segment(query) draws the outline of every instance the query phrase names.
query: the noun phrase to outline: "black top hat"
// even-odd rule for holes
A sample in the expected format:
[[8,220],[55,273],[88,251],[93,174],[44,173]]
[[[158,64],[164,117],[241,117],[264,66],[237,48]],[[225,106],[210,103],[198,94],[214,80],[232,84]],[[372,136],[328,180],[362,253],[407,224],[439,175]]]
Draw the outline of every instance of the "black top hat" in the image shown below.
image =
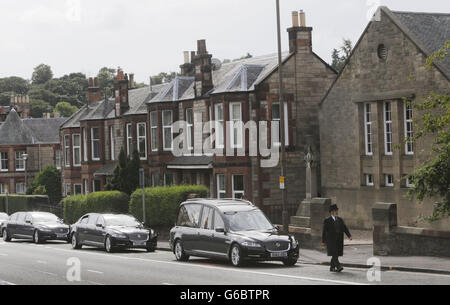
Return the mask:
[[338,206],[335,204],[334,204],[330,206],[330,211],[329,209],[330,212],[339,210]]

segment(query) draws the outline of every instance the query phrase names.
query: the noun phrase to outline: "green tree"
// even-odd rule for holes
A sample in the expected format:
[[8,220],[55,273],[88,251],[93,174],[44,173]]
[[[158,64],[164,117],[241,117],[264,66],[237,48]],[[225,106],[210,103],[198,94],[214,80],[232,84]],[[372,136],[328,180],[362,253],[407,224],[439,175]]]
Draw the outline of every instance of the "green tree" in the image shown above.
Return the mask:
[[39,193],[40,192],[45,189],[46,193],[44,194],[48,196],[51,203],[59,203],[62,197],[61,194],[61,183],[62,185],[61,177],[61,173],[54,165],[46,167],[43,171],[41,171],[38,175],[33,181],[31,186],[27,190],[27,194],[31,195],[32,194],[39,189]]
[[333,49],[332,54],[332,64],[331,66],[337,71],[341,71],[344,66],[349,58],[350,58],[353,47],[352,41],[349,39],[343,39],[343,43],[341,47],[338,49]]
[[32,118],[41,118],[43,117],[43,113],[51,113],[52,111],[52,106],[48,103],[42,100],[36,100],[32,99],[34,100],[30,100],[30,105],[31,111],[30,113]]
[[34,71],[32,75],[32,83],[36,85],[42,84],[46,84],[45,83],[53,78],[53,73],[50,66],[48,65],[42,64],[34,68]]
[[13,77],[0,78],[0,92],[13,92],[16,94],[22,94],[22,95],[27,93],[29,89],[29,82],[23,78],[17,77],[11,76]]
[[70,103],[64,102],[60,102],[55,106],[54,111],[54,112],[58,112],[62,117],[69,117],[79,110],[78,109],[76,106],[72,106]]
[[[433,138],[432,153],[430,159],[417,168],[411,176],[414,186],[410,189],[408,193],[411,198],[416,197],[421,203],[426,198],[433,198],[440,197],[439,201],[435,202],[433,215],[427,220],[434,221],[450,216],[450,97],[448,93],[440,93],[432,92],[427,98],[417,103],[412,103],[413,109],[420,114],[414,121],[415,134],[413,139],[406,139],[416,142],[420,139],[427,136]],[[445,46],[427,59],[427,64],[426,69],[431,69],[437,61],[441,61],[449,58],[450,41],[448,41]]]
[[116,74],[117,70],[113,68],[104,67],[99,70],[99,72],[97,76],[99,81],[99,86],[107,97],[113,97],[114,95],[114,78]]
[[139,153],[134,148],[131,159],[127,156],[123,147],[122,148],[119,155],[119,162],[114,171],[113,176],[108,182],[105,187],[106,190],[111,191],[119,191],[131,195],[139,186],[139,169],[141,165],[140,160]]
[[171,82],[177,75],[177,73],[176,72],[164,73],[166,72],[162,72],[157,75],[151,77],[152,83],[152,85],[156,85],[160,84],[167,83]]

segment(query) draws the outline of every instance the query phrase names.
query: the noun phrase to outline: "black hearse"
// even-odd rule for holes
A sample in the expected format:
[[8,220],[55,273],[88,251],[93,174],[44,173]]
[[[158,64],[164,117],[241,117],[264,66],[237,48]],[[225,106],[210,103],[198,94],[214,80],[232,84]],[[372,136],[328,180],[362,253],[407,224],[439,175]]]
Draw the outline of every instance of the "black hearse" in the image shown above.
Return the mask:
[[2,227],[2,236],[4,241],[8,242],[12,239],[31,239],[33,242],[38,244],[50,240],[59,240],[68,241],[69,226],[63,223],[63,221],[55,215],[47,212],[17,212],[10,216],[9,220],[4,223]]
[[170,232],[170,245],[178,261],[186,261],[192,256],[227,259],[235,266],[240,266],[245,260],[266,261],[281,261],[287,266],[295,265],[299,257],[299,244],[293,236],[281,235],[278,228],[273,225],[261,210],[246,200],[229,199],[191,199],[181,204],[176,225]]
[[92,213],[82,216],[71,228],[70,236],[73,249],[81,249],[82,245],[103,248],[110,253],[120,249],[140,248],[145,249],[149,252],[155,252],[157,245],[157,234],[151,229],[145,229],[142,223],[132,216],[117,214],[98,214]]

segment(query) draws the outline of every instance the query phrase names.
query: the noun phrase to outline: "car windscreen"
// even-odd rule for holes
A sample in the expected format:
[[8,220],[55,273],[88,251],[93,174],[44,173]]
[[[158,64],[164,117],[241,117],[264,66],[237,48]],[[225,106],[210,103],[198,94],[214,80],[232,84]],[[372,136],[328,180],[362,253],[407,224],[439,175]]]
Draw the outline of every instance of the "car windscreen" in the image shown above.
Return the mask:
[[263,213],[262,211],[258,210],[251,210],[247,211],[225,212],[225,216],[228,220],[231,231],[260,231],[273,230],[274,227]]
[[125,215],[109,215],[103,217],[105,221],[105,225],[111,227],[111,226],[128,227],[141,227],[142,225],[140,222],[133,217]]
[[61,222],[59,218],[56,216],[52,214],[33,214],[32,216],[34,224],[35,223],[46,223],[57,222]]

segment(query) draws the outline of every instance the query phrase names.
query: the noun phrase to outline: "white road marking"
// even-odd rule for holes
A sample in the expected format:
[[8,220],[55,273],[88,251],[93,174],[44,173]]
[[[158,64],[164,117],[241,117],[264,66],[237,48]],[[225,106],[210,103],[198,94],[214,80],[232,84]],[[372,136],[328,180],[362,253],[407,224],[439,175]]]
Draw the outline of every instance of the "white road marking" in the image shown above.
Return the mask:
[[88,283],[94,285],[100,285],[104,286],[106,284],[103,284],[91,281],[85,281]]
[[36,269],[37,272],[48,275],[58,277],[58,275],[53,273],[43,271],[37,270]]
[[35,261],[39,264],[48,264],[48,262],[44,261],[37,260],[39,261]]
[[1,280],[0,281],[0,285],[8,285],[12,286],[13,285],[17,285],[15,284],[7,281]]
[[175,286],[175,284],[167,283],[162,283],[162,285],[171,286]]
[[104,272],[93,270],[87,270],[88,272],[98,274],[104,274]]
[[8,254],[0,253],[0,257],[1,256],[5,257],[8,256]]

